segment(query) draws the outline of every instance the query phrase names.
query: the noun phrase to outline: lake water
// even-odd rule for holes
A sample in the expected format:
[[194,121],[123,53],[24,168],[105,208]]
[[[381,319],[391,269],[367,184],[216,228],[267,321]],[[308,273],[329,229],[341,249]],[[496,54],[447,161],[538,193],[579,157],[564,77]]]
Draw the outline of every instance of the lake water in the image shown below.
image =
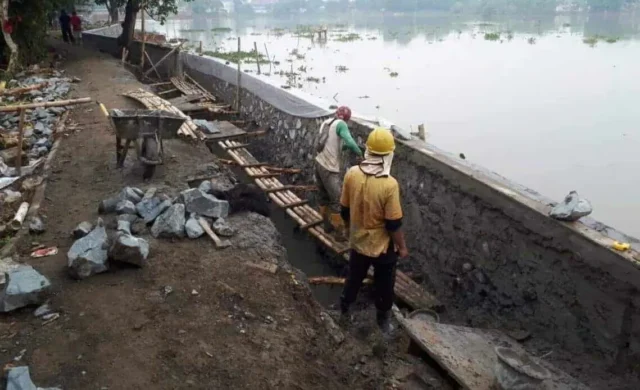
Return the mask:
[[[236,51],[236,36],[241,36],[243,50],[250,51],[256,41],[259,52],[265,53],[265,45],[272,60],[278,61],[281,65],[262,65],[262,71],[282,85],[291,84],[296,88],[326,100],[327,104],[348,105],[358,113],[385,118],[406,129],[417,129],[418,124],[425,123],[429,143],[455,154],[464,153],[467,159],[559,201],[572,189],[592,201],[595,218],[639,238],[640,228],[634,218],[640,212],[640,105],[640,17],[613,14],[605,15],[554,16],[522,20],[507,20],[489,23],[447,15],[360,15],[355,13],[336,17],[297,16],[285,19],[272,18],[172,20],[164,26],[152,23],[150,27],[171,37],[186,37],[194,42],[202,41],[204,50]],[[330,25],[327,43],[295,35],[296,26]],[[582,41],[595,35],[619,39],[612,44],[601,38],[595,45]],[[362,38],[344,43],[338,40],[351,32]],[[485,33],[500,32],[499,40],[485,40]],[[299,74],[294,81],[285,75],[275,75],[292,71]],[[216,27],[229,27],[230,32],[212,32]],[[256,71],[253,63],[242,68]],[[285,29],[284,35],[273,31],[277,28]],[[295,49],[298,56],[289,54]],[[310,77],[320,81],[306,81]]]

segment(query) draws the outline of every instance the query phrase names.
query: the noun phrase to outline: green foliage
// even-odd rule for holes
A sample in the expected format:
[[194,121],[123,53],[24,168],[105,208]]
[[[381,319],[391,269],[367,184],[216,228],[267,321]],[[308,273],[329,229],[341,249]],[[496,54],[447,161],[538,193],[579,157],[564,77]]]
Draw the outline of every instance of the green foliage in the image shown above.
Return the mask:
[[496,41],[500,39],[500,33],[497,33],[493,32],[495,33],[485,33],[484,35],[484,39],[487,40],[492,41]]
[[361,38],[359,34],[355,33],[350,33],[346,35],[339,35],[335,40],[339,42],[350,42],[354,41],[361,40]]
[[222,59],[231,63],[245,62],[248,63],[255,63],[257,59],[258,63],[268,63],[268,61],[262,53],[258,53],[254,50],[249,51],[222,52],[218,51],[204,51],[203,54]]

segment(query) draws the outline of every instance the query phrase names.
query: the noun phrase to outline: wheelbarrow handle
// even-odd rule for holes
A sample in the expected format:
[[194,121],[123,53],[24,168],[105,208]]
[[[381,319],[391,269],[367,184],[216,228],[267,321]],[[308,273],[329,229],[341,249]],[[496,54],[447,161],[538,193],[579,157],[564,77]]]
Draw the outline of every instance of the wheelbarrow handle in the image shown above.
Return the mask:
[[105,104],[103,104],[99,102],[97,102],[101,110],[106,117],[109,117],[109,115],[108,111],[104,105]]

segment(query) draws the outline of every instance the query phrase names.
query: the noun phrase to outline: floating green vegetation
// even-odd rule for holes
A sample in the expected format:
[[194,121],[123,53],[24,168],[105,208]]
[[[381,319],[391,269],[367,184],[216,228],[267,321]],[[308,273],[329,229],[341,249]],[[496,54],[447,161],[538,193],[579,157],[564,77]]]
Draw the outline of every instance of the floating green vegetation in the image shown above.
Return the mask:
[[361,40],[361,36],[359,34],[355,33],[348,33],[350,34],[343,35],[339,35],[335,40],[339,42],[350,42],[354,41]]
[[271,30],[271,34],[272,34],[277,37],[285,36],[286,30],[282,28],[274,28],[272,29]]
[[302,73],[306,73],[307,71],[307,67],[305,66],[299,66],[297,70]]
[[618,37],[609,37],[605,36],[595,35],[596,36],[592,36],[583,38],[583,42],[588,45],[592,47],[596,46],[596,44],[600,41],[604,41],[608,43],[614,43],[620,40],[620,38]]
[[234,63],[242,62],[253,63],[257,62],[263,64],[269,62],[263,54],[258,53],[254,50],[248,52],[246,51],[225,52],[217,51],[204,51],[203,54],[222,59],[229,62]]
[[593,47],[597,44],[599,39],[598,36],[591,36],[593,37],[589,37],[583,38],[583,43],[587,44],[592,47]]
[[500,33],[496,33],[494,32],[492,33],[486,33],[484,34],[484,38],[485,40],[494,41],[500,40]]
[[390,77],[394,78],[398,77],[399,73],[398,75],[398,72],[390,72],[389,75]]
[[212,31],[218,33],[224,33],[231,32],[232,30],[231,28],[227,27],[216,27],[211,30]]
[[310,76],[306,78],[306,81],[316,83],[320,83],[320,78],[312,77]]
[[335,71],[343,73],[348,71],[349,70],[348,67],[347,67],[343,65],[339,65],[335,67]]
[[507,34],[507,40],[510,41],[514,38],[514,35],[512,31],[508,31]]
[[531,45],[535,44],[536,43],[536,39],[535,37],[531,37],[527,39],[527,42]]
[[184,32],[188,33],[195,32],[204,32],[207,30],[201,29],[180,29],[179,32]]
[[565,27],[566,28],[571,26],[571,24],[569,23],[563,23],[563,27]]
[[298,49],[294,49],[290,52],[290,56],[294,57],[299,60],[303,60],[305,59],[305,55],[299,52]]
[[254,36],[259,36],[263,35],[262,33],[254,32],[249,35]]

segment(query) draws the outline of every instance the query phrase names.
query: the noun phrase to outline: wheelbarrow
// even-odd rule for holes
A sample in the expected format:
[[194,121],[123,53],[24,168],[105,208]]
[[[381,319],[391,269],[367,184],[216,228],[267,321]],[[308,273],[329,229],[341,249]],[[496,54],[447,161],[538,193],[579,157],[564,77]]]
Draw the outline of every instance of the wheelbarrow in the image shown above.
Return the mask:
[[163,143],[163,138],[172,138],[176,136],[178,130],[183,124],[187,118],[165,111],[159,110],[127,110],[115,109],[107,110],[103,104],[99,103],[101,109],[105,116],[109,117],[116,135],[116,145],[117,167],[122,168],[132,141],[134,142],[137,158],[144,165],[143,179],[147,180],[153,176],[156,166],[163,163],[164,148]]

